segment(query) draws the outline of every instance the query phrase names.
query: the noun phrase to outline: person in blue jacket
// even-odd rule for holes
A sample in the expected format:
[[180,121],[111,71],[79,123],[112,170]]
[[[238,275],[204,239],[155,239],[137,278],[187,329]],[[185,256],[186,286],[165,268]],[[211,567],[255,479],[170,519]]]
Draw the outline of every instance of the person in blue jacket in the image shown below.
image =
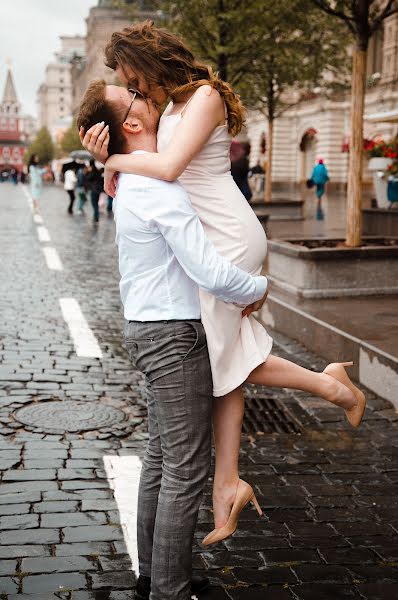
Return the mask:
[[316,219],[319,220],[323,220],[324,216],[321,203],[322,201],[322,197],[325,192],[325,185],[329,180],[329,176],[328,171],[324,163],[323,159],[319,159],[317,164],[314,168],[312,172],[311,178],[314,183],[316,187],[317,206]]

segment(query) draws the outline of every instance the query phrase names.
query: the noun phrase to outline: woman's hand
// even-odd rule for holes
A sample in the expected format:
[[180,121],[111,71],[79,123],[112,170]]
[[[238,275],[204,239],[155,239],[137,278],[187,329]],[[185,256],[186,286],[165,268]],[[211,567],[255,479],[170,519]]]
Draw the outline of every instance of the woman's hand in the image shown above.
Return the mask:
[[107,195],[114,198],[116,194],[116,188],[117,184],[118,172],[108,166],[108,161],[105,166],[104,175],[104,190]]
[[248,316],[253,312],[255,312],[261,309],[265,302],[267,298],[268,294],[268,288],[263,297],[259,300],[246,307],[242,312],[242,317]]
[[92,126],[86,133],[81,127],[79,134],[83,147],[98,161],[104,164],[108,157],[108,146],[110,138],[109,133],[109,126],[102,122]]

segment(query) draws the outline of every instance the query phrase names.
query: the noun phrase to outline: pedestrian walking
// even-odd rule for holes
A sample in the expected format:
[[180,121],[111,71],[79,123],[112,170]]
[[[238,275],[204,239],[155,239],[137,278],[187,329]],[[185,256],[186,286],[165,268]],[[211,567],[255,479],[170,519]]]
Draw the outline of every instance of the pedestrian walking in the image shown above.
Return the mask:
[[108,217],[112,216],[113,204],[113,197],[109,195],[107,197],[107,213]]
[[[198,62],[180,39],[148,22],[133,25],[122,33],[115,32],[105,50],[107,61],[125,85],[140,72],[140,91],[130,88],[130,103],[122,90],[112,93],[112,107],[119,100],[120,110],[112,116],[104,110],[101,117],[96,114],[88,131],[86,122],[80,132],[83,146],[105,165],[105,192],[115,195],[115,173],[132,173],[149,178],[178,180],[186,189],[208,235],[224,257],[255,276],[261,272],[266,254],[266,238],[264,230],[230,175],[229,140],[242,129],[244,112],[238,97],[227,83],[220,80],[210,67]],[[349,422],[356,428],[361,422],[366,402],[363,393],[353,385],[344,369],[344,364],[332,363],[320,374],[271,354],[272,338],[251,313],[258,309],[258,302],[244,308],[225,303],[200,290],[201,319],[206,333],[214,386],[213,415],[216,455],[213,501],[215,528],[202,542],[205,546],[226,538],[235,531],[240,513],[244,506],[255,499],[253,488],[239,477],[238,463],[241,429],[244,407],[243,384],[247,382],[274,387],[285,387],[309,391],[344,409]],[[172,100],[160,119],[156,145],[155,131],[151,143],[152,151],[119,155],[113,145],[125,130],[137,131],[137,119],[132,107],[138,94],[146,94],[148,106],[163,104],[172,89]],[[179,594],[162,595],[151,589],[151,600],[189,600],[186,585]],[[158,292],[157,281],[158,269],[152,269],[150,283],[153,298]],[[99,89],[98,96],[110,100],[108,89]],[[152,564],[152,576],[161,577],[157,564]],[[177,514],[173,512],[173,536],[179,520]],[[173,56],[173,61],[157,59]],[[149,577],[150,565],[145,569]],[[125,113],[122,123],[119,115]],[[161,222],[167,227],[168,219]],[[148,56],[157,57],[152,62]],[[147,341],[153,337],[145,335]]]
[[86,165],[82,165],[77,172],[77,179],[76,192],[78,200],[78,214],[84,214],[84,207],[87,200],[87,194],[86,196],[88,180],[87,179],[88,169]]
[[40,208],[40,199],[42,194],[43,182],[43,176],[45,169],[39,166],[39,159],[37,154],[33,154],[30,158],[28,165],[28,171],[30,183],[30,188],[33,206],[33,211],[38,212]]
[[[234,180],[240,190],[248,202],[252,197],[252,192],[250,188],[248,180],[249,166],[250,144],[246,142],[241,143],[236,141],[232,141],[230,154],[231,156],[231,173]],[[238,144],[240,148],[236,148]]]
[[68,193],[69,199],[68,213],[73,215],[73,207],[75,199],[75,190],[77,182],[77,179],[75,171],[72,167],[66,170],[64,177],[64,190]]
[[100,195],[103,191],[103,172],[96,167],[95,160],[91,160],[89,170],[87,174],[87,183],[90,194],[91,202],[93,209],[93,219],[95,223],[99,221],[99,199]]
[[314,168],[310,179],[315,185],[315,190],[317,201],[316,220],[324,220],[324,215],[322,207],[322,197],[325,192],[325,185],[329,180],[329,176],[328,171],[324,163],[323,159],[320,158],[317,165]]
[[18,181],[18,173],[17,169],[13,168],[12,167],[10,175],[11,179],[11,181],[15,184],[13,185],[17,185]]

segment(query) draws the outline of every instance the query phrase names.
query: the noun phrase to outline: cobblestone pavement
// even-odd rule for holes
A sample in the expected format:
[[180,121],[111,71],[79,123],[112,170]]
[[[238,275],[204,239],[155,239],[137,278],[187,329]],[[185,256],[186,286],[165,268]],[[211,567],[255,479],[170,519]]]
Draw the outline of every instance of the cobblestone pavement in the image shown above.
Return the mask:
[[[43,198],[43,223],[35,223],[22,188],[0,183],[0,275],[1,285],[0,308],[0,600],[128,600],[134,597],[136,554],[133,526],[140,458],[146,439],[145,401],[141,376],[132,369],[121,343],[122,320],[117,285],[118,276],[113,221],[103,217],[96,229],[91,222],[91,215],[67,217],[67,198],[61,190],[46,188]],[[242,476],[253,484],[267,517],[260,520],[252,509],[245,510],[235,536],[210,550],[202,551],[198,541],[212,528],[209,482],[198,525],[194,562],[196,572],[210,574],[212,586],[199,600],[336,600],[347,598],[382,600],[398,597],[398,451],[397,416],[388,403],[372,395],[364,422],[359,431],[348,429],[339,410],[303,393],[259,388],[248,390],[252,402],[276,402],[296,425],[297,432],[263,432],[244,435],[241,458]],[[60,299],[76,299],[102,350],[102,358],[77,357],[59,302]],[[289,339],[276,335],[274,352],[313,368],[322,368],[323,362]],[[64,270],[49,270],[43,248],[56,247]]]

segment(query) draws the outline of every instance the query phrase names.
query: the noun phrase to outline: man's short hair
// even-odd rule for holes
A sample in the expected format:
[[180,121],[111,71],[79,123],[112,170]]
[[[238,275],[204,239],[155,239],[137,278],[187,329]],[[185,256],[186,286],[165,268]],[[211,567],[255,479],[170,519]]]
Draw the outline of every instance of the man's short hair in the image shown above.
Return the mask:
[[106,88],[107,84],[104,80],[98,79],[91,82],[86,91],[79,108],[79,112],[77,118],[77,124],[78,128],[83,127],[85,131],[97,123],[104,121],[109,127],[109,131],[110,139],[108,147],[109,156],[116,153],[124,153],[125,143],[124,131],[122,126],[123,122],[124,108],[119,108],[112,102],[106,99]]

